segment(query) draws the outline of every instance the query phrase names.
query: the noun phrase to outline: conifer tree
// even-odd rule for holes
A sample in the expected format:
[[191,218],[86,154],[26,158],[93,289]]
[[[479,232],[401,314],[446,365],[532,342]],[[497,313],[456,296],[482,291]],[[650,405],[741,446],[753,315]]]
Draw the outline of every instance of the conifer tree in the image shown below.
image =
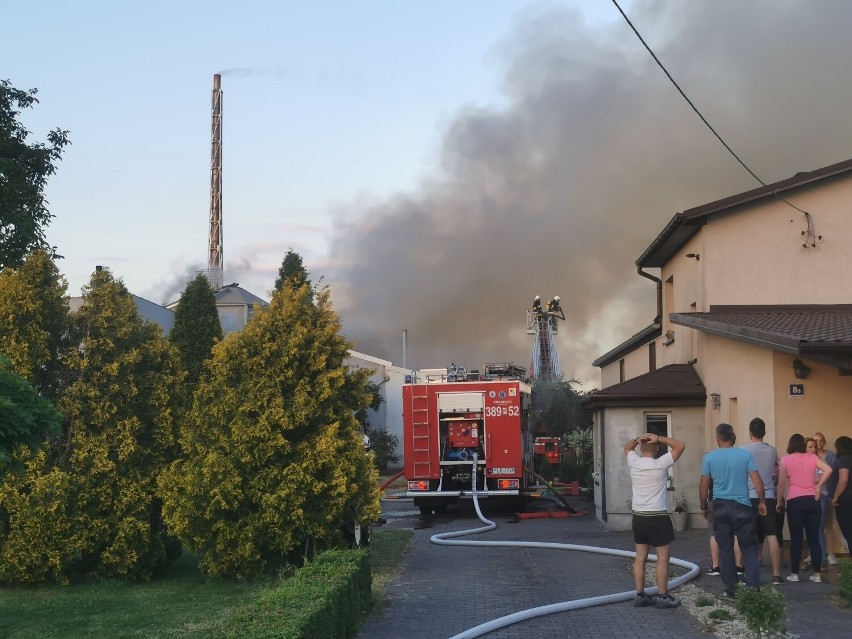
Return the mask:
[[175,313],[174,324],[169,336],[170,341],[178,348],[183,366],[187,373],[187,383],[194,389],[204,367],[205,361],[210,358],[213,345],[222,340],[223,334],[215,303],[215,295],[206,277],[200,273],[187,286],[182,294]]
[[11,359],[12,370],[28,380],[43,396],[53,400],[60,394],[63,366],[63,351],[66,347],[68,338],[68,312],[67,285],[49,254],[41,249],[29,254],[19,268],[7,268],[0,271],[0,352]]
[[161,334],[158,326],[142,321],[126,288],[106,270],[94,273],[90,285],[84,289],[82,308],[72,315],[71,339],[74,345],[65,356],[70,380],[58,403],[65,417],[63,438],[37,454],[22,456],[25,471],[8,473],[0,487],[0,508],[7,516],[0,519],[0,581],[16,583],[67,582],[88,576],[135,578],[148,578],[159,565],[174,557],[175,543],[164,533],[156,489],[156,477],[177,452],[175,429],[183,376],[176,351]]
[[275,284],[275,291],[281,290],[285,284],[293,288],[299,288],[305,284],[311,285],[311,281],[308,278],[308,273],[305,268],[301,256],[291,248],[286,253],[279,270],[279,274]]
[[122,283],[114,279],[108,269],[94,273],[90,285],[84,289],[83,304],[74,319],[79,348],[70,351],[68,362],[75,379],[63,396],[60,407],[69,423],[70,435],[67,467],[76,483],[75,525],[79,535],[81,571],[108,576],[148,578],[167,558],[168,541],[163,530],[155,488],[157,476],[177,453],[175,419],[176,407],[182,405],[180,394],[182,378],[176,351],[161,334],[159,327],[140,318],[133,300]]
[[354,413],[367,404],[367,371],[348,371],[342,362],[350,345],[340,334],[340,320],[331,307],[329,290],[314,291],[307,282],[298,287],[284,286],[273,294],[270,307],[259,312],[241,333],[232,334],[214,348],[210,375],[201,379],[190,414],[181,427],[182,455],[161,478],[164,517],[171,530],[202,556],[201,567],[209,573],[248,578],[310,554],[317,549],[337,542],[340,527],[348,517],[365,524],[379,517],[378,476],[370,456],[365,451]]

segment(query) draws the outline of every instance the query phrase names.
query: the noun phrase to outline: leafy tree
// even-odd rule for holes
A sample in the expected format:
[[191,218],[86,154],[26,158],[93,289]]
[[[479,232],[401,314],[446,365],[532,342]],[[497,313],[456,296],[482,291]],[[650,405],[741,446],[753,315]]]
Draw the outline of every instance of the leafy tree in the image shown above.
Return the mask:
[[10,358],[13,370],[27,379],[45,397],[56,399],[61,391],[63,367],[63,353],[68,343],[68,312],[67,285],[47,251],[37,250],[28,255],[20,268],[7,268],[0,271],[0,351]]
[[340,537],[338,529],[349,517],[366,524],[379,517],[378,474],[364,448],[355,413],[367,404],[367,371],[350,371],[342,364],[350,345],[340,334],[340,319],[332,309],[328,288],[316,292],[306,283],[298,287],[285,286],[273,293],[270,307],[259,312],[242,332],[232,334],[214,348],[210,374],[200,380],[191,412],[180,428],[183,454],[161,479],[165,518],[171,530],[202,556],[201,567],[209,573],[248,578],[311,554],[317,548],[335,544]]
[[553,466],[547,458],[548,457],[543,457],[540,466],[539,471],[539,475],[543,478],[548,481],[552,481],[555,476],[555,471]]
[[142,321],[126,288],[106,270],[96,273],[84,291],[82,308],[72,315],[72,335],[78,347],[69,350],[66,360],[72,380],[58,403],[66,418],[64,437],[42,453],[22,456],[25,473],[9,473],[0,489],[0,510],[7,518],[0,518],[0,579],[10,582],[67,581],[86,576],[148,578],[158,566],[174,556],[175,543],[164,533],[155,479],[177,451],[174,426],[183,378],[176,351],[161,334],[158,326]]
[[45,238],[44,230],[53,216],[47,209],[43,191],[48,177],[54,173],[64,147],[69,143],[66,131],[56,129],[47,134],[47,143],[28,144],[27,140],[30,133],[17,119],[23,109],[30,108],[37,102],[35,89],[25,91],[14,88],[7,80],[0,80],[0,268],[20,265],[31,250],[41,248],[54,253]]
[[187,382],[193,388],[197,383],[206,362],[211,356],[213,345],[224,337],[215,302],[215,295],[206,277],[200,273],[187,286],[182,294],[175,313],[174,324],[168,339],[179,349],[182,364],[187,373]]
[[534,383],[532,403],[532,421],[534,432],[545,435],[559,436],[580,428],[589,428],[592,424],[592,413],[579,405],[579,401],[586,395],[576,390],[571,385],[577,383],[572,380],[550,382],[542,381]]
[[372,428],[369,421],[369,411],[377,411],[385,400],[382,396],[380,386],[369,380],[366,384],[366,390],[369,400],[366,406],[355,413],[362,430],[369,438],[375,464],[379,471],[386,471],[390,463],[400,462],[400,457],[396,452],[399,446],[399,437],[382,428]]
[[575,455],[576,461],[578,465],[584,462],[592,449],[593,441],[592,429],[590,428],[579,428],[572,431],[565,436],[565,441],[573,450]]
[[285,284],[297,289],[306,284],[310,286],[311,282],[308,278],[308,273],[303,264],[301,256],[291,248],[286,253],[279,271],[279,275],[275,283],[275,290],[280,291]]
[[61,416],[52,403],[40,396],[28,382],[8,368],[8,359],[0,358],[0,478],[4,466],[10,461],[13,450],[22,445],[35,449],[41,444],[46,433],[58,434],[61,422]]
[[375,464],[378,470],[383,472],[387,470],[390,465],[399,463],[400,457],[397,451],[399,447],[399,437],[381,428],[376,428],[366,431],[370,439],[371,449],[374,456]]

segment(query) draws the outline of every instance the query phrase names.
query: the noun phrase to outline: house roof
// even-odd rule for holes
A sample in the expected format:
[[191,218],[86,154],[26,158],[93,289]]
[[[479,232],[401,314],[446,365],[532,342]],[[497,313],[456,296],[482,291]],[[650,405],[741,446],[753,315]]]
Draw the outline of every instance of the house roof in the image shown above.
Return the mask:
[[230,284],[215,292],[214,295],[217,306],[228,305],[250,306],[258,304],[264,307],[270,306],[268,302],[242,288],[237,284]]
[[662,334],[661,324],[655,323],[643,329],[632,336],[627,340],[601,356],[592,362],[592,366],[603,367],[623,357],[637,348],[651,342]]
[[706,222],[709,215],[733,209],[738,206],[766,198],[775,197],[790,190],[852,171],[852,159],[812,171],[799,173],[790,178],[689,209],[675,215],[652,243],[636,261],[638,267],[661,267],[696,234]]
[[670,322],[713,334],[750,343],[782,352],[804,356],[828,363],[842,369],[852,369],[852,305],[766,305],[762,306],[711,306],[709,312],[695,313],[671,313]]
[[672,364],[598,391],[594,391],[580,402],[587,409],[624,406],[636,407],[665,405],[670,406],[704,406],[706,402],[706,390],[702,381],[691,364]]
[[[131,294],[139,315],[143,320],[155,323],[159,325],[165,335],[168,335],[174,324],[174,312],[165,307],[133,294]],[[69,310],[76,311],[82,307],[83,298],[80,296],[69,297]]]

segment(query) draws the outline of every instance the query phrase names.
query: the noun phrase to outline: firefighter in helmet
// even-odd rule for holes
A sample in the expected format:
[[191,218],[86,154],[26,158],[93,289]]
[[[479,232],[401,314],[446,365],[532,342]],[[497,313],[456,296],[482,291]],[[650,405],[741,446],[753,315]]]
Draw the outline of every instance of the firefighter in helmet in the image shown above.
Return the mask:
[[565,316],[560,304],[560,299],[558,295],[551,299],[547,305],[547,309],[550,316],[551,325],[553,330],[556,330],[557,318],[564,320]]
[[539,295],[536,295],[534,299],[532,310],[536,316],[540,314],[542,310],[541,305],[541,300]]

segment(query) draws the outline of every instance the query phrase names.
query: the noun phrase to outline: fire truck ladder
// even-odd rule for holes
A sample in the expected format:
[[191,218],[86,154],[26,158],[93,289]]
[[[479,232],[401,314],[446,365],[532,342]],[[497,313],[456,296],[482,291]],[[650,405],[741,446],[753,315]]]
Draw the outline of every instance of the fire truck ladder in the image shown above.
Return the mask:
[[428,417],[428,398],[424,390],[413,386],[411,398],[412,439],[414,460],[414,476],[419,477],[432,477],[431,448],[430,428]]
[[553,330],[551,320],[548,314],[538,313],[534,318],[535,337],[533,342],[532,365],[533,378],[537,380],[552,381],[560,379],[561,375],[558,354],[553,337]]

